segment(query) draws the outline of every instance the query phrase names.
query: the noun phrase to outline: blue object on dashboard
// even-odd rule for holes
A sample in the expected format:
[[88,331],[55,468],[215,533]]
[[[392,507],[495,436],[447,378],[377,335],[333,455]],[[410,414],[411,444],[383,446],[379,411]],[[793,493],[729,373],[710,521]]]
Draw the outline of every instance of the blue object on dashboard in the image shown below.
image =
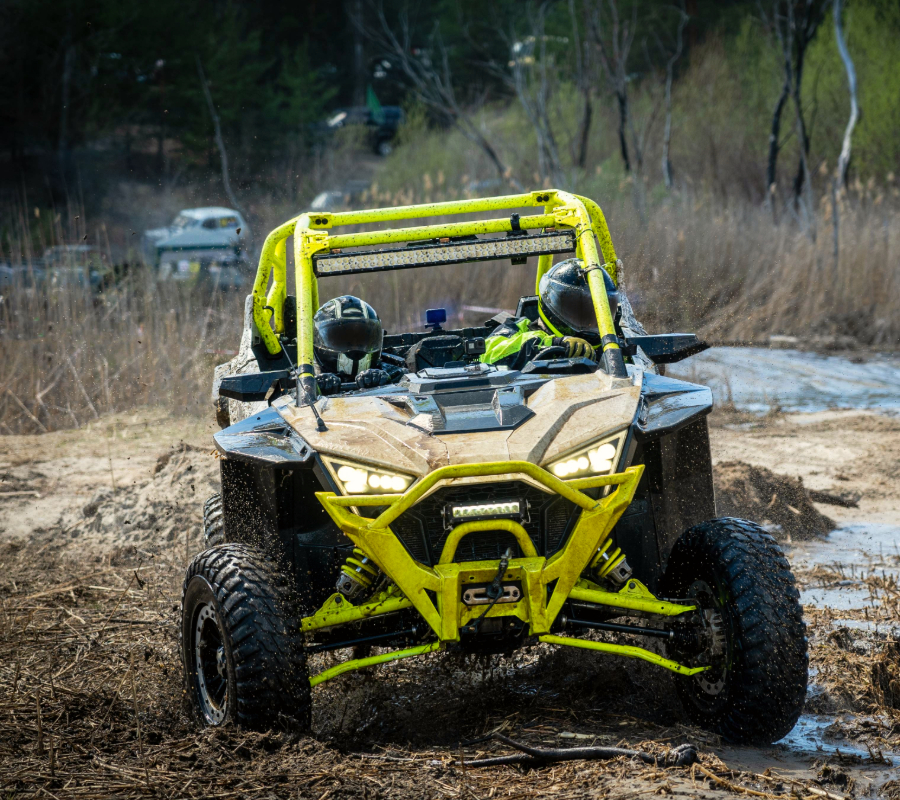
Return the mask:
[[425,328],[431,328],[435,331],[440,330],[442,323],[446,322],[447,318],[446,309],[443,308],[431,309],[426,310],[426,317]]

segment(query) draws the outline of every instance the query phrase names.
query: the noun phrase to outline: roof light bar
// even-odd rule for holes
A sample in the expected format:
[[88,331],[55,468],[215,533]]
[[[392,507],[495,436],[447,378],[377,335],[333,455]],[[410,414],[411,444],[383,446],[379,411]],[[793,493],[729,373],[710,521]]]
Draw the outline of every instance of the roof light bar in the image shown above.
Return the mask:
[[541,233],[457,241],[451,240],[416,244],[407,247],[376,250],[324,253],[313,257],[315,273],[318,277],[336,275],[410,268],[511,258],[574,252],[575,248],[575,235],[573,231],[566,230]]

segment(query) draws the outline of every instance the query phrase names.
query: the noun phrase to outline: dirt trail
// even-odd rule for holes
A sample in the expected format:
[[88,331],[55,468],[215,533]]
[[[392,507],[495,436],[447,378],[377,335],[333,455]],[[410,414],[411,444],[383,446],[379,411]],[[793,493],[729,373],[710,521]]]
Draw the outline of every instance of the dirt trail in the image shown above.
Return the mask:
[[[99,421],[89,429],[29,437],[0,437],[0,677],[0,787],[29,794],[41,787],[55,797],[145,796],[148,792],[185,797],[536,797],[735,796],[730,784],[775,798],[796,790],[800,796],[868,796],[897,770],[877,754],[900,750],[900,659],[883,633],[900,617],[897,565],[889,561],[855,578],[870,591],[867,604],[841,613],[807,607],[813,670],[807,712],[792,741],[767,748],[733,748],[685,724],[671,688],[673,677],[640,663],[593,659],[541,645],[511,658],[463,664],[442,656],[398,663],[369,674],[355,673],[316,690],[313,738],[230,730],[196,733],[181,706],[176,619],[181,576],[186,558],[198,549],[202,499],[216,486],[217,462],[210,453],[212,426],[151,413]],[[760,419],[732,414],[712,418],[713,455],[717,463],[740,462],[773,471],[779,492],[803,479],[803,486],[858,501],[858,507],[812,506],[841,526],[854,522],[900,525],[900,502],[894,489],[900,468],[900,420],[857,411]],[[527,772],[504,768],[460,770],[451,761],[506,751],[492,744],[458,745],[497,729],[537,746],[615,744],[655,752],[688,740],[698,746],[706,772],[651,767],[623,760],[607,763],[574,762]],[[765,473],[731,466],[725,487],[771,488]],[[841,575],[822,566],[800,570],[804,586],[842,581]],[[778,507],[798,502],[784,493]]]

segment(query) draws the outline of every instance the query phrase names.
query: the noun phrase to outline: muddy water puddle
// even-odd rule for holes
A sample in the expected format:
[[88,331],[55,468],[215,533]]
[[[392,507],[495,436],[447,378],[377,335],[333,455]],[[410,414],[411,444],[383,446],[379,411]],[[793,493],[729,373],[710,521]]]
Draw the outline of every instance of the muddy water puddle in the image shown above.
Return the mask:
[[832,532],[823,539],[798,542],[784,546],[795,571],[809,571],[821,567],[840,577],[823,581],[811,580],[801,587],[801,600],[803,604],[840,611],[863,609],[875,602],[863,578],[873,570],[896,571],[900,566],[900,526],[868,523],[848,525]]
[[778,743],[779,749],[785,749],[798,754],[810,754],[822,756],[841,756],[862,759],[878,759],[879,751],[871,750],[862,743],[847,739],[842,730],[842,722],[853,727],[867,720],[852,718],[839,720],[835,716],[803,714],[791,732]]
[[784,350],[753,347],[717,347],[668,368],[668,375],[710,386],[718,406],[730,402],[740,410],[755,413],[766,413],[774,407],[793,412],[815,412],[835,408],[869,408],[900,413],[900,356],[876,354],[861,358],[820,354],[796,350]]

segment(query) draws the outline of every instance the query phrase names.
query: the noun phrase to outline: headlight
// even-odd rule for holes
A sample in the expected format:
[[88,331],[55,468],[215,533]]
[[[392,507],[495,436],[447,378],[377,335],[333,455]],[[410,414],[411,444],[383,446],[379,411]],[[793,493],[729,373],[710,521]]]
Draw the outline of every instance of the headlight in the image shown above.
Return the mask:
[[341,461],[330,459],[325,459],[342,492],[348,495],[381,494],[396,494],[404,492],[416,478],[389,470],[361,465],[346,461]]
[[562,459],[551,463],[548,468],[555,476],[562,479],[581,478],[607,474],[613,471],[620,452],[621,445],[624,439],[624,434],[620,434],[614,438],[595,443]]

